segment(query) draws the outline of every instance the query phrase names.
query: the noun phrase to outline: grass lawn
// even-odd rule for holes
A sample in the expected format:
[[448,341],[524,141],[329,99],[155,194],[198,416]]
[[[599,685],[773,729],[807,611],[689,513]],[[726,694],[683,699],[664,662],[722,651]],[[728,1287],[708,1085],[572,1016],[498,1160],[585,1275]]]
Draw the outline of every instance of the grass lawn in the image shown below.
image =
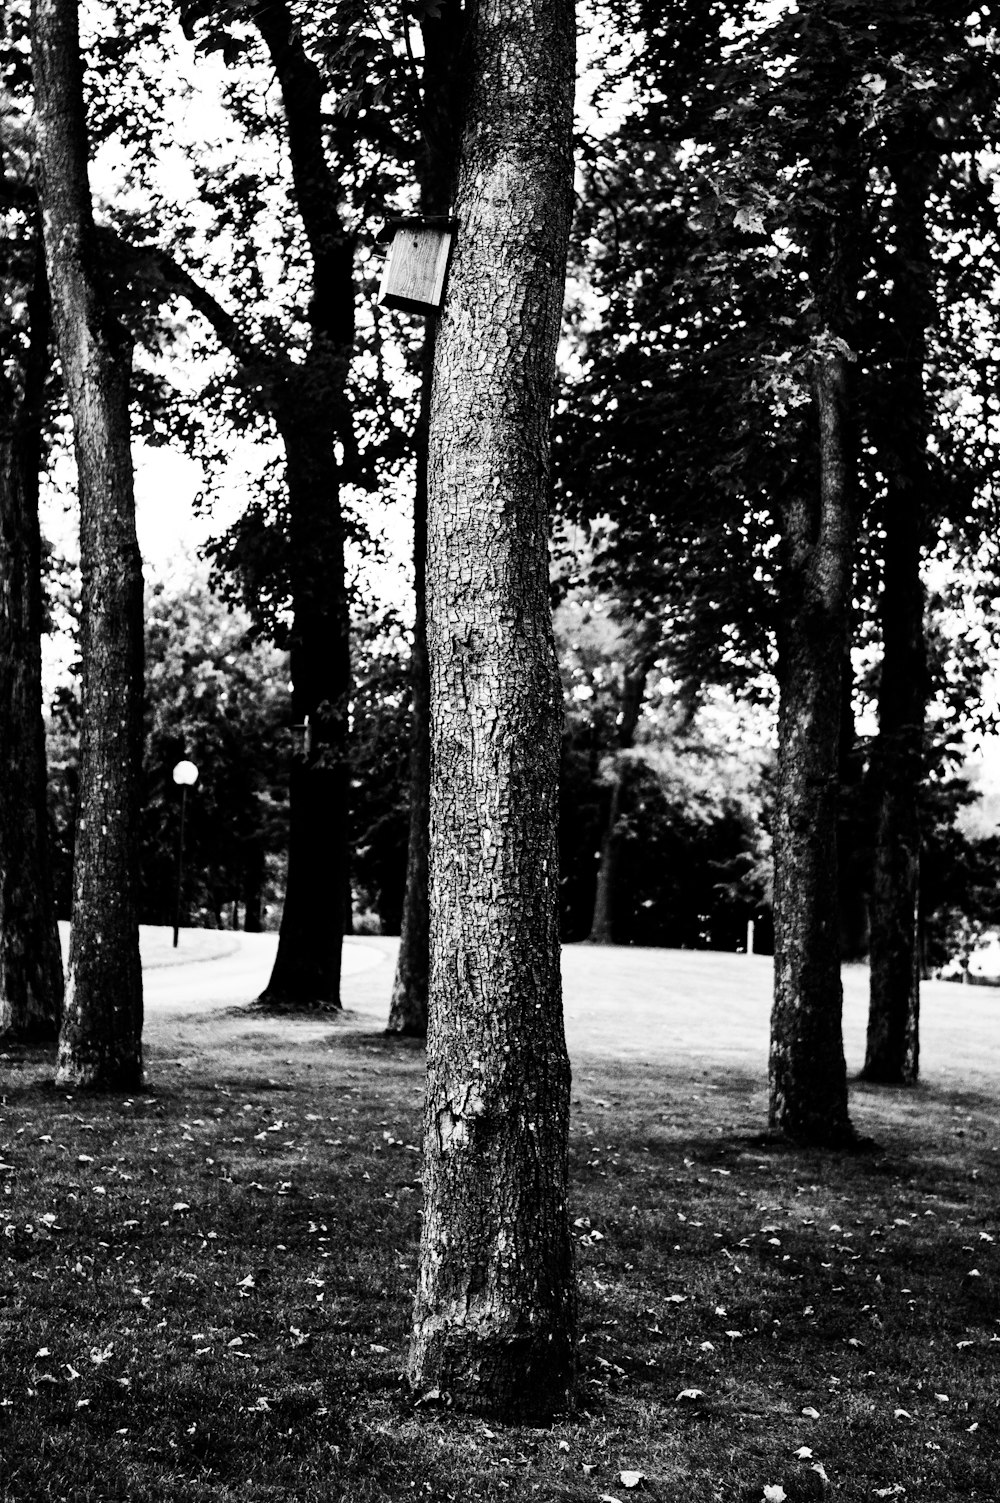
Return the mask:
[[[810,1499],[993,1500],[1000,1496],[998,1243],[1000,995],[976,988],[929,987],[925,1001],[925,1084],[909,1094],[852,1086],[852,1115],[877,1146],[852,1156],[778,1148],[764,1138],[768,962],[755,958],[573,948],[565,956],[568,1031],[574,1067],[573,1203],[580,1297],[579,1385],[576,1406],[547,1430],[509,1429],[414,1400],[400,1381],[415,1273],[423,1051],[381,1035],[392,974],[390,941],[353,940],[345,1018],[269,1020],[212,993],[226,958],[178,966],[155,935],[148,948],[147,1092],[130,1099],[74,1097],[51,1087],[51,1058],[31,1051],[0,1059],[0,1497],[20,1502],[336,1500],[706,1500]],[[864,977],[847,976],[848,1063],[856,1069]]]

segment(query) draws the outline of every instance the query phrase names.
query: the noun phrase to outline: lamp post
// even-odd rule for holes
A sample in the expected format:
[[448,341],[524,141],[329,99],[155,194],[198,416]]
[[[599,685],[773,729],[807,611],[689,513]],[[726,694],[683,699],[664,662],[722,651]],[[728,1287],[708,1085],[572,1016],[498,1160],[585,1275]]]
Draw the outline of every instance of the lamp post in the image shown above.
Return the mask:
[[199,774],[197,766],[189,760],[181,760],[173,768],[172,775],[174,783],[181,788],[181,802],[177,857],[177,876],[175,914],[173,933],[173,948],[178,946],[182,899],[184,839],[187,789],[196,783]]

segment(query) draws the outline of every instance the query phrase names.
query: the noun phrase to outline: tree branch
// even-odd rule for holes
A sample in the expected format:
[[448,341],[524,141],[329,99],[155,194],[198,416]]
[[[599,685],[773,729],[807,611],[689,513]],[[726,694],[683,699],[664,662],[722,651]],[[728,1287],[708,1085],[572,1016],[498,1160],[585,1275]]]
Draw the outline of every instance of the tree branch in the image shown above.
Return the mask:
[[120,271],[130,279],[136,279],[147,288],[183,298],[209,323],[220,342],[246,371],[254,375],[264,387],[265,400],[270,407],[273,403],[273,391],[287,377],[290,361],[265,349],[244,330],[237,320],[222,304],[167,252],[155,247],[136,246],[109,228],[101,227],[97,232],[99,242],[113,258]]

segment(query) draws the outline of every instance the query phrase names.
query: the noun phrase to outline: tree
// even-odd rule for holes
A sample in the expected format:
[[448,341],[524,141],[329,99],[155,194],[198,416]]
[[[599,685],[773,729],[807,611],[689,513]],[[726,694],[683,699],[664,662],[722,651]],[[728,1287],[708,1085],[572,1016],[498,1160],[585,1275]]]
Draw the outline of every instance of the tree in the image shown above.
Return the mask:
[[556,814],[559,743],[559,687],[549,610],[546,507],[548,434],[571,202],[574,15],[570,0],[514,0],[504,7],[472,7],[464,57],[468,95],[462,130],[455,212],[458,224],[449,288],[437,335],[429,459],[428,620],[432,706],[430,1012],[425,1130],[425,1207],[409,1367],[410,1383],[449,1390],[462,1405],[505,1416],[538,1421],[565,1403],[573,1371],[574,1296],[566,1198],[569,1071],[562,1024],[559,969]]
[[74,863],[72,926],[64,1015],[59,1044],[56,1082],[76,1087],[135,1089],[142,1081],[142,986],[136,909],[138,793],[141,760],[143,671],[141,559],[136,539],[129,423],[130,343],[110,311],[93,220],[76,0],[33,0],[32,56],[38,133],[39,195],[59,351],[73,422],[80,509],[82,596],[81,648],[83,665],[80,806]]
[[920,960],[918,937],[920,849],[920,788],[925,772],[925,724],[928,683],[921,564],[931,512],[927,404],[924,387],[928,327],[934,314],[927,209],[934,156],[918,147],[921,121],[909,120],[901,126],[889,160],[894,189],[894,252],[883,353],[886,386],[885,423],[878,435],[880,457],[887,476],[883,526],[882,590],[879,605],[883,649],[878,700],[879,733],[873,744],[868,786],[875,810],[875,840],[870,919],[871,996],[863,1077],[873,1081],[912,1085],[918,1077]]
[[0,634],[0,1038],[22,1041],[53,1041],[58,1035],[63,995],[63,967],[53,897],[47,827],[45,738],[42,715],[41,642],[43,611],[38,496],[46,380],[49,368],[50,310],[40,230],[13,207],[5,213],[8,249],[22,251],[1,279],[6,302],[23,313],[0,332]]
[[[426,618],[427,454],[436,329],[434,318],[426,320],[420,366],[419,412],[413,438],[415,464],[413,513],[414,617],[410,664],[411,725],[409,779],[409,823],[406,882],[400,941],[387,1026],[389,1034],[422,1037],[426,1035],[429,973],[429,884],[430,698]],[[450,210],[456,165],[458,52],[465,26],[459,0],[446,0],[434,8],[428,6],[420,21],[423,40],[423,90],[420,114],[423,150],[418,162],[421,213],[443,215]]]

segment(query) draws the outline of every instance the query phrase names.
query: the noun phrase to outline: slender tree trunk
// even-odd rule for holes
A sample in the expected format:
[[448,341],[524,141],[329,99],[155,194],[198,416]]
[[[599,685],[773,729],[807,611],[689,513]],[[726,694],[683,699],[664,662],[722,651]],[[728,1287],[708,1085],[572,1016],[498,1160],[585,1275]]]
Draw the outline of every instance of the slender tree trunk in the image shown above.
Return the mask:
[[593,913],[588,943],[608,945],[613,943],[613,916],[620,848],[620,841],[618,829],[625,775],[623,767],[616,762],[601,838]]
[[263,927],[263,906],[265,871],[265,853],[259,840],[254,839],[247,846],[244,858],[242,873],[242,895],[244,906],[244,931],[250,933],[260,933]]
[[304,383],[295,419],[287,414],[282,429],[286,450],[292,555],[295,561],[294,612],[290,650],[293,713],[297,724],[304,727],[291,772],[287,885],[277,952],[269,983],[258,1001],[269,1008],[340,1008],[340,978],[349,872],[349,777],[347,747],[351,682],[348,609],[344,584],[344,537],[329,416],[315,406],[309,383]]
[[38,493],[45,380],[49,367],[50,318],[41,234],[38,228],[35,282],[29,294],[30,337],[20,400],[0,375],[0,610],[0,1036],[4,1041],[53,1042],[58,1037],[63,995],[63,967],[54,907],[48,845],[47,787],[41,675],[42,596]]
[[566,1201],[569,1068],[563,1031],[559,966],[557,809],[561,698],[548,600],[547,511],[549,420],[570,213],[574,21],[572,0],[509,0],[505,7],[474,6],[470,14],[469,95],[456,200],[457,241],[436,354],[429,468],[428,617],[432,706],[430,1015],[425,1133],[425,1206],[409,1370],[414,1387],[439,1386],[465,1407],[531,1421],[543,1419],[566,1403],[574,1366],[574,1293]]
[[129,418],[130,347],[124,330],[112,319],[98,269],[90,192],[76,0],[33,0],[33,56],[41,199],[49,275],[61,361],[73,420],[80,504],[82,593],[81,648],[83,674],[79,814],[74,862],[71,946],[56,1078],[61,1085],[131,1090],[142,1084],[142,988],[136,905],[138,800],[142,739],[143,652],[142,571],[135,529]]
[[[436,326],[432,317],[426,322],[421,362],[420,408],[414,437],[415,461],[413,552],[415,608],[410,670],[411,736],[409,774],[409,824],[406,880],[400,942],[386,1032],[394,1035],[424,1037],[427,1031],[429,952],[430,693],[426,625],[427,454]],[[457,113],[456,94],[457,56],[463,29],[461,6],[454,0],[445,0],[437,14],[423,19],[423,157],[419,167],[421,212],[430,215],[446,214],[451,206],[456,166]]]
[[867,891],[870,884],[870,854],[869,823],[866,817],[864,778],[864,755],[857,738],[853,704],[854,680],[849,641],[845,643],[843,659],[839,766],[840,770],[840,797],[838,831],[839,935],[841,959],[857,961],[867,957],[869,942],[867,904]]
[[796,499],[785,510],[783,592],[785,603],[779,669],[778,777],[775,828],[775,985],[771,1024],[769,1125],[796,1140],[835,1145],[851,1140],[842,1036],[842,992],[839,967],[837,849],[838,763],[842,669],[851,577],[853,492],[849,362],[842,353],[817,355],[814,387],[820,427],[820,493],[818,509],[808,496]]
[[402,1036],[425,1037],[427,1030],[429,959],[429,826],[431,749],[430,744],[430,694],[426,618],[427,454],[435,323],[428,322],[424,341],[420,412],[416,436],[416,479],[414,495],[414,576],[415,610],[410,665],[411,732],[409,774],[409,825],[406,882],[400,940],[386,1032]]
[[918,1080],[920,960],[919,947],[920,789],[923,778],[927,675],[921,559],[929,510],[927,451],[928,423],[924,379],[927,326],[934,312],[926,212],[931,159],[912,150],[912,136],[894,158],[896,248],[885,349],[884,426],[878,447],[886,479],[882,587],[879,605],[883,647],[878,706],[879,731],[871,753],[870,782],[876,815],[874,868],[871,901],[871,991],[864,1079],[907,1086]]
[[628,763],[619,754],[632,748],[641,712],[649,663],[645,661],[625,671],[621,713],[617,736],[611,787],[600,837],[599,858],[594,905],[589,942],[595,944],[613,944],[615,901],[621,844],[618,826],[627,779]]

